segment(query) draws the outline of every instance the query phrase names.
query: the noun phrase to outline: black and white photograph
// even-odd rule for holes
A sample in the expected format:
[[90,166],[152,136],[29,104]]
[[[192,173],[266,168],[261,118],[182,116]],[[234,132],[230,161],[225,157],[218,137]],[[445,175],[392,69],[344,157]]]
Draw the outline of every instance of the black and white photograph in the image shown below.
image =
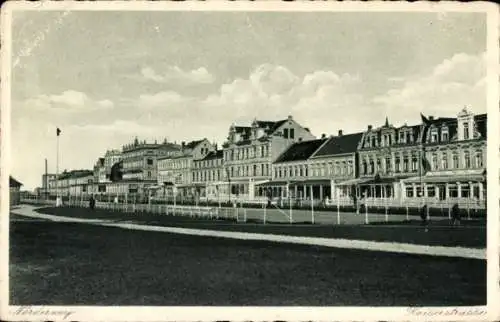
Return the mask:
[[498,8],[489,4],[370,4],[259,2],[70,3],[9,3],[2,8],[1,202],[2,212],[2,320],[19,321],[164,320],[397,320],[484,321],[498,319],[498,257],[499,185]]

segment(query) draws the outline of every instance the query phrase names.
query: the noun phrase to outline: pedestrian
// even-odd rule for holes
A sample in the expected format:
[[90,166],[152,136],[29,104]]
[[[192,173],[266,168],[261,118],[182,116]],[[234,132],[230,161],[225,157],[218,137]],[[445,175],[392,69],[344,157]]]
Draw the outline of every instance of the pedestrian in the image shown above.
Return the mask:
[[425,205],[421,208],[420,218],[421,216],[422,221],[422,225],[426,227],[426,232],[427,230],[428,221],[427,212],[427,205],[423,204]]
[[461,216],[459,207],[457,203],[455,203],[452,208],[451,212],[452,218],[452,224],[453,226],[458,225],[460,225],[461,221]]
[[93,196],[94,195],[91,195],[89,201],[89,206],[91,210],[94,210],[95,206],[95,200]]

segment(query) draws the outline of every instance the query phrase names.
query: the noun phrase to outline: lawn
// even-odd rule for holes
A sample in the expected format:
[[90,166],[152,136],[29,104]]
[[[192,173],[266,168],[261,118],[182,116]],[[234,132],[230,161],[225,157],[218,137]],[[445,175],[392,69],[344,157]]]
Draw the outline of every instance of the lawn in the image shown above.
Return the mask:
[[376,223],[368,225],[339,225],[285,224],[238,223],[228,220],[215,220],[196,218],[192,218],[188,216],[172,216],[143,213],[126,213],[97,209],[92,211],[87,208],[44,208],[39,210],[40,213],[81,218],[92,218],[107,219],[119,221],[132,221],[140,223],[153,225],[218,230],[291,235],[296,236],[302,236],[351,239],[407,243],[423,245],[480,248],[486,248],[486,227],[479,222],[473,221],[465,223],[460,227],[450,227],[447,220],[432,221],[427,232],[418,221],[403,222],[399,221],[386,223]]
[[138,231],[73,223],[35,221],[12,221],[10,229],[10,305],[151,305],[155,306],[182,305],[246,305],[357,306],[484,305],[486,301],[486,261],[465,259],[325,248],[310,246],[180,235],[157,232]]

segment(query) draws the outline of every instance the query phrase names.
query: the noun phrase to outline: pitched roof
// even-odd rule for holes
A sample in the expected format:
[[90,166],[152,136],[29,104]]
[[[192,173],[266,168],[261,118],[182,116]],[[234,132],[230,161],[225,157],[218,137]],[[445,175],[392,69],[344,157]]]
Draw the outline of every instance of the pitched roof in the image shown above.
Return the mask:
[[89,176],[93,176],[93,171],[91,170],[73,170],[59,175],[59,180],[67,179],[72,178],[79,178]]
[[296,161],[307,160],[313,153],[317,151],[320,146],[328,140],[326,138],[320,139],[315,140],[305,141],[295,143],[288,148],[284,153],[279,156],[275,163],[287,162]]
[[339,136],[335,136],[328,139],[328,140],[314,156],[314,157],[318,157],[330,155],[349,153],[353,153],[356,152],[359,143],[362,138],[363,134],[362,132],[358,133],[350,134],[346,134]]
[[18,188],[22,186],[23,184],[11,176],[9,176],[9,187],[14,187]]
[[185,148],[188,149],[193,149],[198,145],[204,141],[206,139],[202,139],[200,140],[195,140],[191,141],[186,144],[185,143]]
[[210,160],[217,159],[222,159],[223,157],[223,150],[218,150],[216,151],[212,151],[207,154],[204,158],[197,160],[195,160],[195,162],[198,161]]

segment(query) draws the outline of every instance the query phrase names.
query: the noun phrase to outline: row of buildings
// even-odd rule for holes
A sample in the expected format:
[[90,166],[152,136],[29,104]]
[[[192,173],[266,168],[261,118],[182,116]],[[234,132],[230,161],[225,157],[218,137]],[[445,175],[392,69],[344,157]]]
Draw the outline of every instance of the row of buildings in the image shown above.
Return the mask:
[[486,164],[487,114],[474,115],[464,107],[455,117],[443,118],[421,116],[421,124],[394,126],[387,119],[379,126],[368,125],[365,130],[357,133],[344,133],[339,129],[336,135],[315,137],[310,130],[294,120],[292,116],[278,121],[254,121],[246,126],[230,125],[227,141],[220,147],[206,139],[177,144],[166,141],[149,143],[137,139],[120,150],[110,150],[97,160],[93,170],[80,170],[63,173],[58,177],[43,178],[44,185],[41,190],[48,194],[76,195],[89,194],[140,196],[152,196],[159,199],[169,199],[222,201],[237,200],[249,202],[265,202],[269,199],[294,200],[355,204],[360,199],[392,205],[423,201],[436,206],[459,202],[471,203],[477,207],[484,207],[486,196]]

